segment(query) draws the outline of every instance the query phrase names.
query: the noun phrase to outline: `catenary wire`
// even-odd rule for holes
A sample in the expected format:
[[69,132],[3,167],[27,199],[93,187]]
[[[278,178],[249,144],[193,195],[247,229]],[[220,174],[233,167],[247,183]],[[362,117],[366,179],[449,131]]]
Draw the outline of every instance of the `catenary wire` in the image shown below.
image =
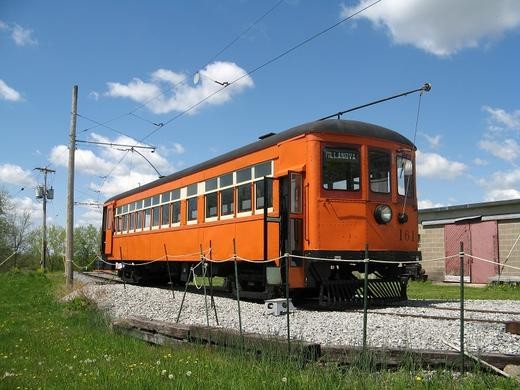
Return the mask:
[[[126,116],[130,116],[153,101],[157,99],[186,81],[187,77],[183,77],[183,79],[152,97],[146,100],[142,103],[136,106],[130,111],[117,116],[104,122],[91,121],[97,124],[96,125],[83,130],[80,132],[85,132],[101,126],[114,130],[110,127],[105,125],[119,119],[120,119]],[[284,2],[284,0],[279,0],[278,2],[238,35],[228,43],[208,60],[205,65],[200,68],[203,68],[212,62],[232,46],[266,17],[270,14]],[[193,77],[196,72],[191,75]],[[148,120],[141,118],[146,121]],[[155,123],[149,121],[153,124]]]
[[185,115],[211,98],[219,93],[226,88],[268,66],[296,50],[333,29],[346,22],[384,0],[377,0],[361,9],[351,14],[332,25],[316,33],[299,43],[284,51],[280,54],[247,72],[210,94],[198,102],[193,104],[170,119],[164,122],[164,126],[153,130],[139,141],[142,142],[147,139],[172,122]]

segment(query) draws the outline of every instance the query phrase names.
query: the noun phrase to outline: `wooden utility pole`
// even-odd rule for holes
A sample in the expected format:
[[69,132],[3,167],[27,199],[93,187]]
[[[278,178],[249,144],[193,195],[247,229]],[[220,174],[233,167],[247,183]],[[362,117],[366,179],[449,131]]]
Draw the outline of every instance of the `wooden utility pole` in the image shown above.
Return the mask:
[[66,283],[68,287],[73,287],[73,269],[72,264],[74,251],[73,246],[74,211],[74,182],[75,160],[76,136],[77,103],[78,86],[74,85],[72,92],[72,105],[70,125],[69,142],[68,176],[67,191],[67,211],[66,234],[66,251],[65,255],[66,261],[65,265]]
[[37,187],[37,198],[40,199],[41,198],[43,202],[42,232],[42,240],[41,255],[40,266],[42,271],[45,271],[46,267],[47,249],[47,227],[46,222],[47,216],[46,207],[47,199],[54,199],[54,193],[52,188],[48,189],[47,184],[47,173],[55,173],[55,171],[47,168],[46,166],[42,168],[34,168],[44,174],[44,185]]

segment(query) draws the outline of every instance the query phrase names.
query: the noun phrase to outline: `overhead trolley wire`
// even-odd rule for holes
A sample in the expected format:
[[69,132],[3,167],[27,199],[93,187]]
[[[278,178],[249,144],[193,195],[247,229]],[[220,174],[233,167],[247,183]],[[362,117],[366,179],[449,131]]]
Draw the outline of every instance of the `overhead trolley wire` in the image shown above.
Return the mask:
[[328,32],[358,15],[384,0],[377,0],[363,8],[351,14],[330,26],[314,34],[308,38],[286,50],[280,54],[267,61],[230,82],[225,83],[221,88],[215,91],[199,101],[190,106],[170,119],[164,122],[164,125],[151,131],[151,132],[140,140],[141,142],[147,139],[172,122],[185,115],[211,98],[219,93],[226,88],[236,83],[246,77],[251,75],[284,57],[287,55]]
[[[155,128],[144,137],[138,141],[143,142],[147,139],[155,134],[161,129],[165,127],[174,121],[185,115],[211,98],[219,93],[226,88],[236,83],[246,77],[257,72],[284,57],[303,46],[353,18],[384,0],[376,0],[363,8],[351,14],[328,27],[314,34],[308,38],[286,50],[285,51],[230,82],[223,83],[222,87],[176,115],[167,121],[160,123],[160,126],[154,123]],[[128,113],[122,115],[103,123],[99,123],[99,126],[104,126],[105,124],[122,117],[130,115],[134,112],[143,107],[153,100],[164,94],[164,92],[138,106]],[[255,22],[252,26],[258,23],[280,5],[284,1],[280,1]],[[107,176],[105,176],[103,183],[104,184],[113,171],[126,156],[126,153],[121,160],[117,163]],[[214,58],[229,48],[232,44],[229,44],[212,58]],[[253,27],[250,27],[240,34],[243,35]],[[185,80],[185,79],[168,89],[170,90]],[[85,130],[84,131],[97,127],[97,126]],[[233,41],[236,42],[238,38]]]
[[[154,122],[135,114],[135,112],[149,104],[152,101],[164,95],[165,93],[170,91],[187,80],[185,76],[184,79],[173,85],[155,96],[136,106],[130,111],[112,118],[104,122],[97,121],[83,115],[77,114],[80,117],[92,122],[96,125],[85,129],[79,132],[83,133],[98,127],[104,127],[119,134],[133,139],[135,137],[131,137],[124,133],[108,125],[110,123],[118,119],[120,119],[126,116],[133,116],[155,126],[157,130],[163,127],[165,123],[159,122]],[[279,0],[277,3],[261,16],[257,19],[247,28],[210,58],[203,67],[207,66],[219,56],[227,50],[261,21],[270,14],[284,2],[284,0]],[[106,182],[118,165],[121,163],[128,153],[128,152],[117,162],[109,173],[105,177],[104,175],[102,186]],[[196,72],[191,75],[194,76]]]
[[210,63],[216,59],[223,53],[240,39],[246,34],[261,21],[267,16],[275,10],[279,6],[284,2],[284,0],[280,0],[272,7],[260,17],[256,20],[248,27],[244,30],[234,39],[226,45],[209,60],[206,65]]
[[[186,81],[187,77],[184,77],[183,79],[169,87],[161,91],[156,95],[148,99],[136,106],[130,111],[114,117],[104,122],[99,122],[92,120],[91,121],[97,125],[92,126],[81,131],[81,132],[85,132],[101,126],[118,132],[118,131],[106,125],[107,124],[127,116],[134,116],[161,128],[163,123],[155,123],[139,116],[134,113],[146,106],[151,102],[157,99]],[[245,35],[254,27],[270,14],[284,2],[284,0],[279,0],[278,2],[246,28],[209,59],[201,68],[203,68],[218,58],[218,57],[232,46]],[[192,78],[198,71],[191,74]],[[86,118],[84,119],[91,120]]]

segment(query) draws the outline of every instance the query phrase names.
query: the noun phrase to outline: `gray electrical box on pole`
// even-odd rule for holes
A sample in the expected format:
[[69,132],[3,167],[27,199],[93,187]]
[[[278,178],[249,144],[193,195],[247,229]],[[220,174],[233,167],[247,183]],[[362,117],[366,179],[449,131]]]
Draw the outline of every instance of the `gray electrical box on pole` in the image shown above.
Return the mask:
[[48,199],[54,199],[54,189],[47,187],[47,173],[55,173],[55,171],[45,167],[43,168],[33,168],[44,174],[44,186],[37,186],[36,197],[38,199],[42,199],[43,205],[42,228],[42,242],[41,255],[40,266],[43,272],[46,268],[47,250],[47,224],[46,226],[47,213],[46,208]]
[[74,211],[74,182],[75,160],[76,136],[77,101],[78,86],[74,85],[72,92],[72,105],[70,125],[69,142],[68,176],[67,191],[67,211],[66,234],[65,272],[66,276],[66,283],[68,287],[73,287],[73,269],[72,264],[74,251],[73,246]]

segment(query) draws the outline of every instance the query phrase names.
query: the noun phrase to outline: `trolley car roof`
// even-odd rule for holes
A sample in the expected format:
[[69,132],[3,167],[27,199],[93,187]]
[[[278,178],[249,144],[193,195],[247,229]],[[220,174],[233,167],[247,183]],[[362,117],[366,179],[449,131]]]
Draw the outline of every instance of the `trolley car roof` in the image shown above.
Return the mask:
[[386,140],[407,145],[415,150],[415,145],[408,139],[395,131],[376,125],[364,122],[348,120],[329,119],[331,120],[315,121],[300,125],[262,139],[188,168],[174,173],[136,188],[127,191],[112,197],[105,202],[109,202],[129,196],[154,187],[183,177],[223,163],[275,145],[283,141],[305,134],[311,134],[315,133],[322,134],[336,134],[361,136]]

